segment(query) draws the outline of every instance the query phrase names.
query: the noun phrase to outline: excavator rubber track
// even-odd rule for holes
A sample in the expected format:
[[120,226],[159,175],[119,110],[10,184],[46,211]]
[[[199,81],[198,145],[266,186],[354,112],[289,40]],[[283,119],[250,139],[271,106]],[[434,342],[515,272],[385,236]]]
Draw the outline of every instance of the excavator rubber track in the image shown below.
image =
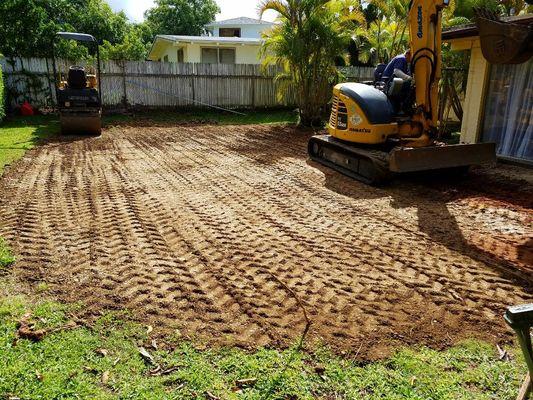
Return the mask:
[[308,144],[308,154],[311,159],[352,178],[367,184],[376,185],[385,183],[391,179],[394,174],[389,171],[389,152],[372,149],[367,149],[350,145],[336,139],[329,135],[320,135],[311,137]]
[[495,143],[466,144],[433,146],[414,148],[395,147],[389,150],[385,149],[382,150],[355,145],[336,139],[329,135],[318,135],[311,138],[308,144],[308,153],[311,159],[366,184],[377,185],[385,183],[400,174],[440,170],[457,170],[466,169],[473,165],[492,165],[496,163]]

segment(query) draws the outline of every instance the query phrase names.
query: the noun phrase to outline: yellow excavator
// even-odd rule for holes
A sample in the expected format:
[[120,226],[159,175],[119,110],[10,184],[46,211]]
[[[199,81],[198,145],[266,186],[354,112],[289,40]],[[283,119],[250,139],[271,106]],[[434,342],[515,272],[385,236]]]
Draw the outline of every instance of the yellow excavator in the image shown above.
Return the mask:
[[349,176],[369,184],[380,184],[398,174],[441,169],[462,171],[473,165],[496,163],[495,143],[446,145],[438,141],[438,96],[441,73],[441,55],[442,11],[448,4],[450,0],[412,0],[409,11],[408,22],[410,33],[410,69],[412,77],[398,70],[386,81],[378,80],[371,85],[363,83],[344,83],[336,85],[333,90],[332,110],[328,126],[328,135],[313,136],[308,143],[308,151],[310,158]]

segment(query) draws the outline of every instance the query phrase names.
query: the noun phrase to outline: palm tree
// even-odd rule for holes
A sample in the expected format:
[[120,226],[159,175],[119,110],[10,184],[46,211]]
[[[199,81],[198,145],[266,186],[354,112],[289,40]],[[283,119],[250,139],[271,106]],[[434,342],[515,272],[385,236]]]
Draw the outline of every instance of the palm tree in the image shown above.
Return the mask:
[[372,20],[368,21],[368,27],[357,29],[354,39],[360,48],[361,61],[365,62],[380,63],[386,62],[396,55],[404,51],[408,44],[408,26],[407,21],[408,17],[410,0],[372,0],[368,3],[374,7],[375,13]]
[[277,77],[289,83],[281,88],[286,89],[290,86],[295,93],[300,115],[300,124],[304,126],[313,126],[321,123],[324,107],[330,99],[332,85],[338,80],[338,72],[335,66],[335,58],[344,53],[351,38],[351,33],[357,25],[364,22],[364,18],[359,0],[264,0],[260,5],[260,15],[269,10],[274,10],[279,14],[278,23],[273,29],[265,34],[265,40],[262,51],[266,64],[275,63],[281,66],[282,71]]

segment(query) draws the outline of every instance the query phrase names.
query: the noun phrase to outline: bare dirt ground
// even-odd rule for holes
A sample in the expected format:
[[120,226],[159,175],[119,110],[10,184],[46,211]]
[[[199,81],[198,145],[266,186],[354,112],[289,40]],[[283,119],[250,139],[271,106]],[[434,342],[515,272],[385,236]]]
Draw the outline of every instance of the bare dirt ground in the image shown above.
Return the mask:
[[129,309],[134,317],[166,332],[177,328],[184,335],[211,343],[249,346],[289,344],[299,337],[306,323],[295,296],[306,306],[312,325],[309,338],[367,359],[380,358],[400,344],[423,344],[441,348],[471,335],[497,342],[509,337],[501,317],[506,305],[533,300],[533,178],[530,170],[509,166],[474,171],[468,179],[455,184],[402,180],[382,189],[366,186],[306,160],[306,143],[311,133],[288,127],[258,126],[115,127],[106,130],[102,137],[51,142],[31,151],[0,180],[0,235],[5,236],[19,256],[13,272],[22,283],[46,282],[61,300],[82,301],[89,316],[107,309]]

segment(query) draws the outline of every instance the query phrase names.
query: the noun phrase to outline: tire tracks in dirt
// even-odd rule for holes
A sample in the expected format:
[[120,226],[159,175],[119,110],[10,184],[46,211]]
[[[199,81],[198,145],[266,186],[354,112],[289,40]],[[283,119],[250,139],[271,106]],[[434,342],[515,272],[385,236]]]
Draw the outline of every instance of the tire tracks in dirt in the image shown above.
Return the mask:
[[[57,142],[32,150],[0,180],[0,231],[20,255],[14,273],[27,282],[47,281],[60,299],[85,302],[88,315],[107,309],[128,309],[140,320],[150,322],[166,332],[177,328],[184,334],[214,343],[253,346],[291,344],[306,325],[296,300],[272,275],[288,286],[303,301],[314,323],[309,337],[342,350],[360,348],[360,358],[379,358],[399,344],[425,344],[439,348],[471,335],[496,341],[508,337],[499,316],[506,305],[533,299],[527,242],[532,236],[532,212],[526,200],[530,185],[507,184],[500,178],[506,174],[505,166],[495,174],[476,171],[470,183],[401,182],[386,188],[371,188],[306,161],[306,143],[310,133],[276,126],[197,126],[108,129],[101,138]],[[484,178],[491,179],[489,187],[479,184]]]

